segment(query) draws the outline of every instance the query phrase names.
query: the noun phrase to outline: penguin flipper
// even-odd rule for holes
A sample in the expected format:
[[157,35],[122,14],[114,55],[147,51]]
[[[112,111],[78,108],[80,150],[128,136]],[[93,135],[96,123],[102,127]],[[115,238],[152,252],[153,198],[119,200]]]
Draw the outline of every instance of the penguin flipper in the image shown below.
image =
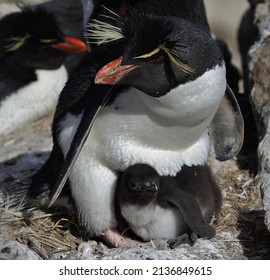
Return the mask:
[[50,201],[48,207],[52,206],[52,205],[56,200],[60,194],[69,176],[70,172],[80,153],[94,123],[97,115],[99,111],[106,103],[110,96],[111,91],[105,92],[105,96],[100,93],[99,98],[95,99],[95,103],[93,105],[92,99],[88,104],[84,112],[81,120],[77,130],[74,136],[67,154],[59,171],[57,175],[56,179],[54,183]]
[[[164,193],[162,195],[163,199],[166,199],[168,203],[176,207],[180,210],[183,217],[190,230],[196,233],[199,237],[213,238],[216,233],[215,229],[206,222],[204,216],[203,218],[202,210],[198,201],[194,196],[176,187],[170,192],[167,191],[170,186],[166,186]],[[175,195],[167,197],[165,191],[168,193],[172,193]]]
[[[105,48],[103,45],[94,49],[77,68],[69,80],[61,93],[57,107],[53,123],[53,130],[58,132],[58,126],[62,119],[69,111],[72,112],[75,102],[80,103],[83,114],[79,125],[70,145],[70,147],[57,174],[56,179],[52,187],[51,198],[50,197],[49,207],[54,203],[61,192],[70,174],[70,172],[87,138],[94,123],[96,117],[101,107],[105,106],[111,95],[111,90],[112,86],[104,85],[96,85],[93,81],[98,70],[105,64],[121,54],[122,48],[120,41],[106,44]],[[83,86],[78,85],[78,80],[83,82]],[[114,52],[107,51],[115,46]],[[57,135],[53,135],[56,142],[57,142]],[[82,90],[75,90],[79,87]],[[105,57],[104,53],[109,53]]]
[[242,146],[243,142],[244,132],[244,123],[242,115],[237,101],[232,91],[227,84],[225,94],[220,104],[219,108],[214,117],[210,125],[209,130],[210,136],[213,142],[216,158],[220,161],[225,161],[231,158],[237,154],[240,150]]
[[216,233],[215,229],[206,222],[202,214],[202,210],[197,200],[191,195],[184,192],[182,192],[181,197],[180,199],[178,196],[177,202],[178,200],[178,205],[175,204],[180,210],[183,216],[185,221],[190,229],[194,232],[199,236],[201,237],[212,238],[214,237]]

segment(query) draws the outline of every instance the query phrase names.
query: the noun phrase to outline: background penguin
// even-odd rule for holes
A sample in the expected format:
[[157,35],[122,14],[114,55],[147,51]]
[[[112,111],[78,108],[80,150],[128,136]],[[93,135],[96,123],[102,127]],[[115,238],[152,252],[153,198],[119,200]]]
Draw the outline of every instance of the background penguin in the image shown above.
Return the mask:
[[266,2],[263,0],[248,0],[250,6],[245,12],[242,17],[238,30],[237,35],[238,44],[241,57],[241,62],[243,75],[244,87],[244,94],[238,94],[237,97],[245,122],[246,126],[243,146],[242,153],[250,155],[252,152],[255,156],[257,154],[257,150],[259,139],[256,122],[256,118],[254,114],[252,106],[250,102],[250,95],[251,87],[249,75],[249,66],[250,58],[248,53],[251,47],[256,41],[258,39],[259,33],[258,27],[256,23],[256,19],[255,14],[257,5]]
[[[155,169],[148,165],[144,164],[136,164],[127,168],[120,176],[116,191],[116,208],[128,224],[128,226],[134,233],[145,241],[149,241],[150,239],[167,238],[169,245],[173,248],[182,243],[194,244],[196,240],[196,235],[201,237],[212,238],[215,236],[215,229],[209,223],[213,217],[218,215],[221,205],[221,193],[218,187],[212,178],[210,170],[207,165],[190,167],[184,166],[180,172],[175,177],[167,176],[159,176]],[[123,235],[127,228],[123,228]]]
[[249,95],[251,90],[250,86],[249,75],[249,66],[248,66],[250,59],[248,53],[251,47],[256,41],[258,39],[259,31],[257,26],[255,23],[256,18],[255,17],[256,6],[259,4],[264,2],[264,0],[248,0],[248,1],[250,5],[249,7],[244,14],[241,20],[238,31],[237,36],[238,43],[239,45],[239,49],[241,56],[241,60],[243,73],[244,83],[244,90],[245,94]]
[[[84,40],[83,39],[85,31],[83,21],[83,8],[80,0],[64,0],[66,1],[58,0],[51,0],[37,5],[33,5],[34,9],[40,8],[44,9],[55,16],[59,28],[63,34]],[[69,76],[73,71],[74,69],[86,54],[85,52],[81,54],[69,55],[65,61],[64,60],[64,65],[67,69]]]
[[6,135],[14,131],[33,120],[49,112],[56,105],[58,96],[67,79],[67,72],[63,64],[64,60],[72,53],[81,53],[87,51],[87,47],[81,40],[64,36],[59,28],[53,15],[42,9],[33,9],[25,6],[21,12],[12,13],[5,16],[0,20],[0,82],[0,119],[2,120],[0,124],[0,135]]
[[[226,87],[225,72],[222,54],[206,28],[201,28],[181,19],[143,14],[132,11],[122,19],[114,14],[115,18],[114,26],[105,23],[97,24],[93,27],[98,43],[103,42],[90,53],[73,74],[61,94],[54,119],[53,128],[54,147],[49,159],[33,179],[29,195],[37,196],[44,191],[50,194],[55,187],[58,192],[58,184],[63,184],[68,177],[80,220],[92,236],[102,236],[113,244],[115,236],[121,236],[116,231],[116,222],[114,212],[113,201],[118,172],[137,162],[142,162],[152,165],[160,175],[176,175],[184,164],[205,164],[210,150],[210,141],[207,130],[223,96]],[[158,14],[162,14],[169,10],[161,6]],[[162,1],[162,5],[168,5],[172,2]],[[119,246],[129,245],[123,241]],[[172,94],[181,89],[181,94]],[[92,129],[89,138],[87,133]],[[196,92],[200,88],[201,92]],[[81,153],[76,153],[82,149]]]

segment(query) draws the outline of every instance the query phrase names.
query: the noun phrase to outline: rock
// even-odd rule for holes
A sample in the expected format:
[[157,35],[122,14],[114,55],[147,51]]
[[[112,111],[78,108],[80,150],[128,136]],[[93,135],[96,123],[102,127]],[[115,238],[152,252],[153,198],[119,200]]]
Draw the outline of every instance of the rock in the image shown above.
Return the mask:
[[25,245],[22,244],[16,241],[8,240],[0,236],[0,260],[41,260],[41,257],[35,252]]
[[[237,237],[230,231],[225,231],[217,235],[217,237],[211,240],[199,239],[194,246],[186,245],[182,245],[175,249],[169,249],[165,241],[166,240],[156,240],[146,244],[132,248],[127,249],[119,248],[109,248],[103,244],[94,241],[84,242],[79,245],[78,249],[65,257],[61,255],[61,259],[70,259],[93,260],[177,260],[207,260],[218,259],[222,260],[229,259],[246,259],[243,253],[242,247],[239,243],[232,241]],[[54,258],[58,259],[60,256],[55,255]],[[226,242],[230,244],[225,245]]]
[[250,61],[249,66],[250,75],[249,76],[251,86],[252,84],[250,99],[253,107],[260,140],[258,148],[258,174],[255,179],[256,184],[260,184],[265,212],[265,223],[269,231],[270,229],[270,94],[270,79],[269,81],[270,73],[270,0],[265,0],[264,3],[257,4],[255,11],[255,22],[259,31],[258,37],[256,43],[251,48],[249,52]]

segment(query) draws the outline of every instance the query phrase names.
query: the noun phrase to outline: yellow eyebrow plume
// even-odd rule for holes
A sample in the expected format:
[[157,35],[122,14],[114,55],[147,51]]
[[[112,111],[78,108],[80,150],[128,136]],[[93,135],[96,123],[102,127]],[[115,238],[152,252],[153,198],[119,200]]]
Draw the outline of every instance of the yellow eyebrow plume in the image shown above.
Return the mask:
[[11,43],[10,44],[6,46],[6,51],[8,52],[12,52],[18,50],[25,42],[30,36],[29,34],[24,35],[26,36],[21,37],[19,36],[10,38],[9,40],[13,42]]
[[194,73],[194,69],[192,68],[187,64],[183,62],[174,54],[174,50],[171,49],[166,47],[165,44],[162,44],[157,47],[157,48],[150,52],[139,56],[133,57],[133,59],[147,58],[151,57],[156,54],[162,50],[167,54],[172,63],[173,63],[177,66],[184,72],[188,74],[190,74]]
[[191,74],[195,72],[196,71],[187,64],[183,62],[175,55],[173,53],[171,50],[165,47],[163,49],[168,56],[170,60],[184,72],[188,74]]
[[148,58],[154,55],[159,52],[162,48],[162,45],[159,46],[159,47],[150,52],[149,53],[134,57],[132,58],[135,59],[144,58]]
[[43,43],[47,44],[45,43],[49,44],[52,43],[56,41],[55,39],[40,39],[41,44],[42,43]]

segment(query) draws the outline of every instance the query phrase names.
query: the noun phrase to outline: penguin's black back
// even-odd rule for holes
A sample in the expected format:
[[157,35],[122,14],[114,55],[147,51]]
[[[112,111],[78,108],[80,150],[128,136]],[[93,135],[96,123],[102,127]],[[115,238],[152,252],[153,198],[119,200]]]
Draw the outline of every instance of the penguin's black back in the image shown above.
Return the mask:
[[209,26],[207,21],[205,9],[204,4],[202,0],[117,0],[115,1],[105,0],[96,1],[95,7],[92,18],[100,17],[100,15],[106,13],[103,6],[114,11],[124,17],[128,10],[132,8],[147,14],[151,14],[161,16],[169,16],[180,17],[209,30]]

